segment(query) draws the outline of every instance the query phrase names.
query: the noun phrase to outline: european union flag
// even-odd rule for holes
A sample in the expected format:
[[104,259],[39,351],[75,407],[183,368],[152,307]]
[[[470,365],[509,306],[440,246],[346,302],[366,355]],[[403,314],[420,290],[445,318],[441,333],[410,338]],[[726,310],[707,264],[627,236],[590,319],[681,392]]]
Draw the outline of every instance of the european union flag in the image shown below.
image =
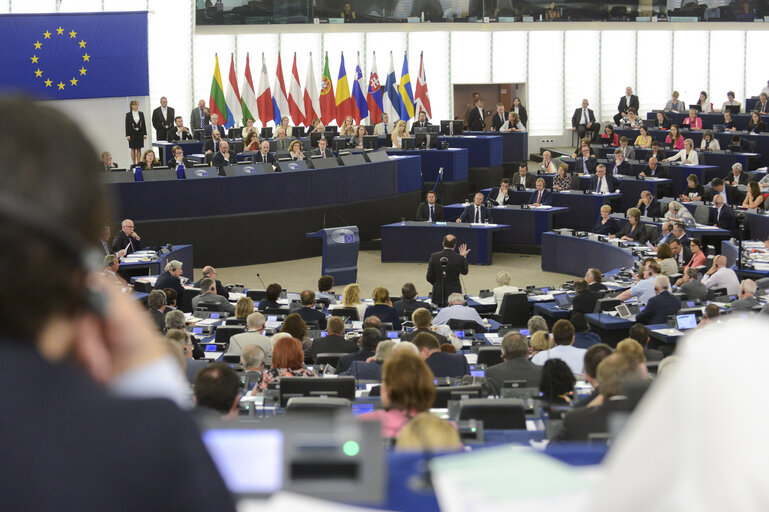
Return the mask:
[[148,77],[148,46],[147,11],[127,13],[21,15],[0,15],[0,92],[20,91],[40,99],[71,99],[130,96],[145,96],[149,94]]

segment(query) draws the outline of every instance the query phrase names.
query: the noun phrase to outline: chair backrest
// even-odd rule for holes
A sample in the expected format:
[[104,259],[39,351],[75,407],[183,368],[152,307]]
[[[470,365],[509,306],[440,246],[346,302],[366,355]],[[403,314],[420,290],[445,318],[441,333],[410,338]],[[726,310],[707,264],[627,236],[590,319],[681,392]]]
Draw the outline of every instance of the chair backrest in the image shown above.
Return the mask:
[[257,371],[245,371],[240,374],[241,384],[243,390],[247,390],[257,383],[261,377],[261,372]]
[[661,231],[660,228],[653,224],[646,224],[645,227],[647,239],[651,241],[656,240],[659,236]]
[[581,181],[579,175],[575,174],[574,173],[571,177],[570,189],[573,190],[581,190],[582,186],[581,185]]
[[476,332],[480,332],[484,333],[487,331],[486,327],[482,325],[475,321],[471,320],[450,319],[446,324],[453,330],[468,330],[472,329]]
[[284,307],[279,307],[281,308],[265,308],[265,310],[264,314],[267,315],[288,315],[290,312],[288,307],[282,308]]
[[708,224],[710,211],[709,206],[703,205],[697,205],[695,209],[694,216],[696,222],[700,224]]
[[230,326],[246,326],[248,321],[244,318],[240,318],[230,317],[232,318],[227,318],[225,322],[225,325]]
[[501,347],[481,347],[478,353],[477,364],[484,364],[488,367],[498,364],[503,362]]
[[508,430],[526,430],[526,421],[524,408],[522,400],[516,399],[505,399],[489,400],[481,398],[482,399],[472,399],[462,400],[460,404],[459,421],[473,419],[483,422],[483,426],[485,430],[501,429]]
[[462,400],[472,398],[481,398],[482,392],[480,385],[466,385],[462,386],[436,386],[436,394],[432,408],[448,408],[448,400]]
[[200,293],[200,290],[196,289],[184,288],[183,297],[177,298],[177,302],[179,309],[186,313],[190,313],[193,312],[192,303],[192,299]]
[[286,407],[286,414],[297,414],[329,416],[334,416],[339,410],[348,410],[352,415],[351,401],[345,398],[331,397],[321,398],[323,397],[293,397],[288,400]]
[[249,289],[246,293],[247,297],[252,299],[255,303],[257,303],[266,297],[266,291],[264,290]]
[[526,326],[530,315],[530,308],[527,294],[523,292],[518,292],[514,293],[506,293],[503,297],[499,313],[501,323],[515,327],[519,327]]
[[669,203],[676,199],[673,198],[664,197],[662,198],[658,198],[658,202],[659,200],[661,214],[664,216],[665,213],[668,212],[669,207]]
[[342,356],[347,355],[347,353],[318,353],[316,357],[315,364],[318,365],[324,365],[328,364],[335,368],[339,367],[338,366],[339,360]]
[[144,281],[138,281],[138,280],[133,283],[133,287],[135,292],[144,293],[149,293],[153,290],[153,286],[151,283]]
[[616,306],[620,305],[621,303],[620,299],[610,298],[605,298],[597,300],[595,308],[595,312],[599,312],[614,311]]
[[222,310],[222,305],[218,303],[209,303],[203,302],[198,304],[195,308],[196,311],[200,311],[221,312]]
[[360,320],[359,316],[358,309],[354,307],[342,307],[330,309],[330,314],[333,316],[337,316],[343,318],[348,318],[352,321],[356,321]]
[[229,346],[230,339],[233,335],[245,332],[245,326],[239,325],[224,325],[216,328],[215,343],[225,343]]
[[226,354],[222,356],[222,361],[225,363],[239,363],[240,361],[240,355],[230,354]]
[[506,387],[503,385],[501,392],[501,398],[532,399],[536,399],[540,397],[540,393],[539,388],[535,387]]

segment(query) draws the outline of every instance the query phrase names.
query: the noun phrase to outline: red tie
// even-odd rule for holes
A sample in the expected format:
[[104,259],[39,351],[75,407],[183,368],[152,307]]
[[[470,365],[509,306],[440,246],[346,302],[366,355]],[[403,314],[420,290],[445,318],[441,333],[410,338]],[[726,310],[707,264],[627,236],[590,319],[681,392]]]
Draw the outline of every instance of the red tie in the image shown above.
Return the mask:
[[537,203],[541,203],[541,197],[542,193],[541,190],[538,194],[538,196]]

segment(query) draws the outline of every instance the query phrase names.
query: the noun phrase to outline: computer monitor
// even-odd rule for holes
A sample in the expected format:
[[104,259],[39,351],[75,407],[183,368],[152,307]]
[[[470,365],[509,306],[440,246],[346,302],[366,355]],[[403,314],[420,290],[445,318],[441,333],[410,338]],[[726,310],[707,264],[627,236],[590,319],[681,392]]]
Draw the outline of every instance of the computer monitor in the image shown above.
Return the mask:
[[336,126],[330,125],[332,126],[325,126],[324,128],[324,132],[333,134],[333,136],[337,136],[339,132],[338,131],[338,127]]
[[351,154],[345,155],[340,157],[342,164],[346,166],[357,165],[361,165],[367,163],[363,155],[359,153],[357,154]]
[[688,109],[692,109],[698,112],[701,112],[701,105],[699,104],[690,104]]
[[331,157],[323,158],[318,155],[312,157],[309,163],[311,164],[314,169],[323,169],[339,167],[339,164],[336,157]]
[[135,182],[135,176],[133,172],[110,172],[108,173],[103,173],[101,177],[104,183],[120,183]]
[[355,400],[355,377],[322,378],[300,377],[284,377],[280,379],[280,406],[284,408],[290,398],[297,397],[320,397],[324,396],[331,397],[346,398],[351,401]]
[[304,127],[303,127],[296,126],[291,129],[291,133],[287,135],[289,135],[297,139],[305,136],[305,131]]
[[728,105],[724,106],[724,108],[732,113],[732,115],[735,115],[740,113],[740,105]]
[[433,132],[426,132],[421,133],[416,133],[414,139],[414,144],[417,149],[429,149],[431,148],[436,149],[438,146],[438,140],[437,133]]
[[332,142],[331,146],[334,151],[339,152],[339,151],[347,148],[348,146],[348,142],[346,138],[335,138]]
[[695,313],[686,313],[688,314],[676,315],[676,325],[677,329],[682,331],[695,328],[697,327],[697,322]]
[[380,150],[364,153],[364,157],[367,161],[372,162],[380,162],[389,161],[389,156],[385,150]]
[[415,139],[412,137],[405,137],[401,139],[401,148],[404,150],[414,150],[415,148]]
[[229,177],[242,176],[255,176],[253,175],[263,174],[263,169],[261,166],[257,167],[250,164],[246,164],[244,165],[226,166],[224,169],[225,175]]
[[373,135],[364,135],[362,143],[364,149],[368,149],[375,150],[379,148],[379,136]]
[[[175,169],[157,169],[155,170],[149,170],[141,171],[143,181],[169,181],[176,180],[178,177]],[[214,169],[214,176],[218,172],[213,168],[204,168],[201,170]],[[190,171],[193,169],[185,169],[185,175]]]
[[333,136],[326,136],[326,133],[312,132],[310,134],[310,144],[312,148],[318,148],[318,141],[322,138],[326,138],[327,142],[330,146],[331,141],[333,140]]
[[561,293],[559,294],[554,294],[554,299],[557,306],[561,306],[561,307],[570,305],[571,301],[568,293]]
[[261,139],[270,138],[272,138],[273,132],[273,128],[271,127],[263,127],[261,130]]
[[443,135],[461,135],[463,132],[463,121],[459,120],[440,120],[440,133]]

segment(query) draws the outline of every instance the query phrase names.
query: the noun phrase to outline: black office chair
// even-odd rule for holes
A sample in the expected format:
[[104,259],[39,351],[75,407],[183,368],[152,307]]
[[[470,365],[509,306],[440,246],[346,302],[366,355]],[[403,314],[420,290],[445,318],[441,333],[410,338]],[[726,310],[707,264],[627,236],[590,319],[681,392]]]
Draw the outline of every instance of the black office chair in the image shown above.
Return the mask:
[[467,385],[463,386],[436,386],[436,395],[433,403],[432,408],[448,408],[448,400],[463,400],[473,398],[481,398],[482,394],[481,387],[480,385]]
[[222,361],[225,363],[235,364],[240,363],[240,355],[228,354],[226,354],[222,356]]
[[339,359],[343,356],[347,355],[347,353],[318,353],[316,357],[315,364],[318,365],[330,365],[335,368],[338,368]]
[[477,360],[477,364],[484,364],[488,367],[498,364],[503,362],[502,352],[499,347],[481,347],[479,350]]
[[499,322],[503,324],[515,327],[521,327],[526,326],[530,315],[530,308],[527,294],[523,292],[506,293],[503,298],[499,313]]
[[487,332],[487,328],[475,321],[471,320],[450,319],[447,324],[451,330],[473,330],[476,332],[484,333]]
[[358,309],[354,307],[341,307],[339,308],[334,308],[329,310],[331,315],[343,318],[347,318],[351,321],[358,321],[359,319]]
[[266,308],[264,314],[265,315],[287,315],[290,313],[289,308],[285,307],[286,308],[280,307],[282,308]]
[[144,293],[151,293],[153,290],[153,286],[151,283],[144,281],[135,281],[133,284],[133,288],[135,292]]
[[266,297],[266,292],[265,290],[261,290],[249,289],[246,293],[247,297],[252,299],[256,304]]
[[200,289],[195,289],[185,288],[182,297],[177,297],[177,302],[179,309],[186,313],[193,313],[192,300],[193,298],[200,294]]
[[215,343],[224,343],[229,346],[230,339],[233,335],[238,334],[245,332],[245,327],[238,325],[233,326],[231,325],[224,325],[216,328],[215,339]]
[[481,398],[477,399],[461,400],[459,415],[459,421],[474,419],[483,422],[484,430],[526,430],[526,422],[525,413],[522,400],[516,399],[505,399],[489,400]]
[[196,312],[197,311],[218,312],[222,312],[223,308],[221,304],[215,303],[198,303],[198,305],[194,308]]
[[612,298],[602,298],[597,301],[594,312],[598,313],[602,312],[606,312],[615,311],[616,306],[620,305],[622,301],[618,299]]
[[230,326],[246,326],[248,321],[244,318],[237,318],[233,317],[231,318],[227,318],[225,322],[225,325]]
[[325,398],[319,397],[293,397],[288,400],[286,407],[286,414],[300,414],[320,416],[334,416],[340,411],[348,410],[352,415],[351,401],[345,398],[329,397]]

